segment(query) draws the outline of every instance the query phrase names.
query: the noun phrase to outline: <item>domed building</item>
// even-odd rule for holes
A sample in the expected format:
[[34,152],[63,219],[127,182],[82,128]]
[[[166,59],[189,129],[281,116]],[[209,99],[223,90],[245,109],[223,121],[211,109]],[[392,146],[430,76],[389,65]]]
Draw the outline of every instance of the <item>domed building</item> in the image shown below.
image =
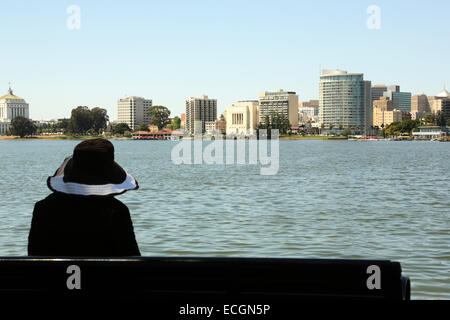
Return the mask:
[[450,100],[450,94],[445,88],[435,96],[429,96],[428,99],[429,105],[432,113],[436,114],[439,111],[443,111],[443,105],[447,105],[448,104],[448,100]]
[[444,90],[437,94],[436,97],[442,99],[450,98],[450,94],[445,88]]
[[11,87],[9,87],[7,94],[0,97],[0,135],[4,135],[6,132],[11,122],[15,117],[20,116],[27,118],[29,118],[29,104],[22,98],[13,94]]

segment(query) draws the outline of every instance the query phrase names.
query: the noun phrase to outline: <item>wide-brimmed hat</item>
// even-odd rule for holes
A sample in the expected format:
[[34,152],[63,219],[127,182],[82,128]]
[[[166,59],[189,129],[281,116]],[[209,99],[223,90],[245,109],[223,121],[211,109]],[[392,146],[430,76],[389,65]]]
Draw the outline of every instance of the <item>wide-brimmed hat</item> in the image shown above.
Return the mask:
[[137,181],[120,166],[114,160],[114,147],[110,141],[103,139],[91,139],[82,142],[76,146],[72,156],[66,158],[63,163],[56,171],[54,175],[48,178],[47,183],[51,191],[68,194],[86,196],[108,196],[121,194],[129,190],[135,190],[139,188]]

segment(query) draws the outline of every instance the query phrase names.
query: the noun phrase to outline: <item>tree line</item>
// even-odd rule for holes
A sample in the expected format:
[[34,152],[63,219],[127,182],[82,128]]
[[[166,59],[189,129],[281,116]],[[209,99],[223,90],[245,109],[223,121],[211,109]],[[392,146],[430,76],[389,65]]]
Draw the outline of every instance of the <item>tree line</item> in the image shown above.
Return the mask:
[[264,121],[257,126],[256,131],[257,136],[260,137],[259,133],[260,129],[267,130],[267,139],[271,139],[271,130],[279,129],[279,134],[286,134],[290,131],[291,125],[288,118],[285,113],[279,113],[273,112],[264,116]]
[[106,109],[97,107],[90,109],[85,106],[79,106],[71,111],[71,117],[68,119],[59,119],[56,123],[44,124],[38,126],[29,119],[19,116],[13,119],[9,127],[9,134],[20,136],[21,138],[39,133],[54,133],[58,132],[66,134],[81,135],[97,135],[102,134],[105,129],[109,120]]

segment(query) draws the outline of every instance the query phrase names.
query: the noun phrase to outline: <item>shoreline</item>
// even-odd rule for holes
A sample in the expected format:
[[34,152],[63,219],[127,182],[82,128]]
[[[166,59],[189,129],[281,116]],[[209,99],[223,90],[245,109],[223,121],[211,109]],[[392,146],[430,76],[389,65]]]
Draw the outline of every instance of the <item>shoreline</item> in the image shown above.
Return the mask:
[[[21,138],[17,136],[0,136],[0,141],[55,141],[59,140],[64,141],[64,140],[71,141],[81,141],[98,138],[104,138],[108,140],[136,141],[171,141],[169,140],[138,140],[130,138],[122,137],[110,137],[106,138],[102,136],[65,136],[59,135],[57,136],[37,136]],[[289,141],[290,140],[316,140],[349,141],[403,141],[401,140],[386,140],[381,138],[377,140],[365,139],[349,139],[343,136],[298,136],[295,135],[291,136],[280,136],[279,140]],[[407,141],[433,141],[431,140],[404,140]],[[450,142],[450,138],[449,140],[444,139],[440,142]],[[211,141],[208,139],[202,139],[206,141]]]

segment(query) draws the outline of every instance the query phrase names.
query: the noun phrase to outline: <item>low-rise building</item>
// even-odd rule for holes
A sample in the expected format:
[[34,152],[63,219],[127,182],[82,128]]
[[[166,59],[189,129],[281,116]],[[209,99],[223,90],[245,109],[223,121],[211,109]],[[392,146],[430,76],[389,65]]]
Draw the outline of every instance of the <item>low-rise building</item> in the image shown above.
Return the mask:
[[413,135],[414,139],[419,140],[425,140],[438,139],[444,136],[450,136],[450,128],[449,126],[445,127],[435,126],[421,126],[423,127],[419,127],[419,131],[417,132],[413,132]]
[[247,101],[240,101],[235,103],[231,106],[228,106],[226,110],[226,135],[252,135],[256,133],[256,130],[259,123],[259,108],[258,101],[254,100],[249,100]]
[[215,121],[206,121],[205,124],[205,132],[209,134],[213,133],[215,131],[216,123]]
[[224,115],[222,113],[216,120],[215,125],[215,129],[223,134],[226,134],[226,119]]

